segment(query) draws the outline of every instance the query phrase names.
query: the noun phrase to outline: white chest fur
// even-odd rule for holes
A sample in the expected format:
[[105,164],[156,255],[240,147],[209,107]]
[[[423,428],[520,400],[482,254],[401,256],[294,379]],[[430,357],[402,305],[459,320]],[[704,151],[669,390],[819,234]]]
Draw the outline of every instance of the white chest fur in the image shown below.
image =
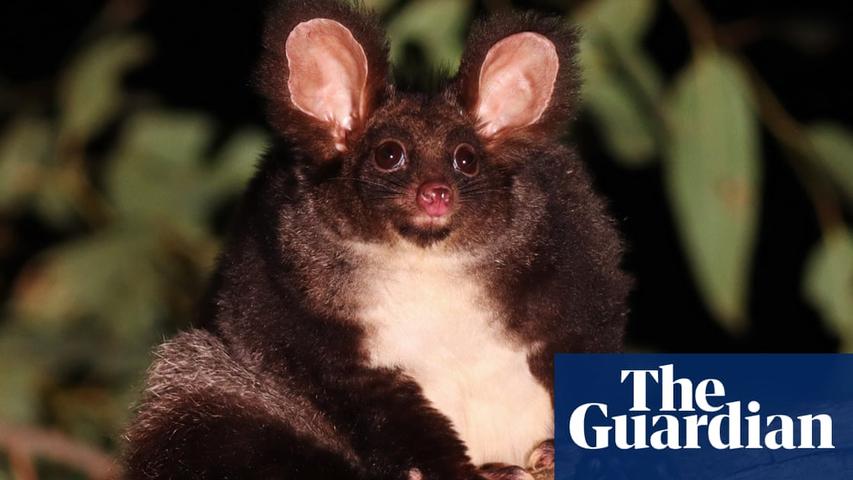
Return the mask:
[[501,324],[484,302],[482,287],[474,276],[465,272],[464,266],[468,258],[403,246],[398,248],[376,247],[364,252],[368,261],[362,286],[366,287],[360,315],[368,330],[368,347],[374,366],[398,367],[416,380],[434,406],[448,417],[467,446],[469,455],[475,463],[496,462],[523,464],[529,451],[541,441],[553,436],[553,410],[549,394],[530,373],[527,361],[528,350],[507,337]]

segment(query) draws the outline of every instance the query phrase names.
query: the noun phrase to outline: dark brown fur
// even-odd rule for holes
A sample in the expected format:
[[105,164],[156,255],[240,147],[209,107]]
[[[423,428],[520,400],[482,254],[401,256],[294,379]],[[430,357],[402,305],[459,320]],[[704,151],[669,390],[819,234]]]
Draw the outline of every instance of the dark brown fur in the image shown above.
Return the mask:
[[[269,119],[278,136],[249,187],[215,275],[200,331],[185,333],[160,348],[136,419],[128,431],[125,459],[129,479],[196,478],[406,479],[411,468],[418,468],[426,479],[481,479],[448,419],[430,405],[415,382],[398,370],[369,367],[363,344],[364,328],[356,321],[360,260],[347,247],[349,241],[382,244],[405,239],[422,247],[481,253],[489,260],[473,267],[487,285],[498,316],[518,339],[543,346],[528,359],[532,373],[551,389],[553,353],[620,351],[630,282],[619,266],[623,246],[575,151],[558,141],[576,103],[575,35],[557,20],[525,15],[503,15],[482,22],[473,29],[459,74],[436,95],[405,93],[388,84],[385,40],[373,18],[332,1],[291,1],[273,12],[265,37],[266,56],[259,71],[259,87],[269,101]],[[370,116],[347,137],[348,152],[337,152],[322,124],[292,107],[287,96],[287,62],[283,55],[284,40],[295,24],[314,17],[332,18],[347,26],[366,51],[370,67]],[[542,33],[556,44],[561,64],[552,101],[538,123],[486,140],[479,137],[470,108],[475,101],[479,64],[493,42],[522,30]],[[450,182],[459,198],[451,223],[443,229],[420,229],[409,224],[411,186],[438,177]],[[410,150],[413,166],[397,173],[378,175],[369,160],[373,147],[387,136],[403,140]],[[481,173],[471,180],[453,171],[447,157],[458,142],[471,143],[482,157]]]

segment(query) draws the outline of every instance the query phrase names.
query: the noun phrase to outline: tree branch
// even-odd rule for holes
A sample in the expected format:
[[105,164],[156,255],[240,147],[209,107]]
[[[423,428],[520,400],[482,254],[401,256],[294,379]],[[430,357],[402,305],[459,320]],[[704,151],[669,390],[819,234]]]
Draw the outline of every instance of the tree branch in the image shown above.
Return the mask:
[[0,422],[0,447],[9,454],[10,462],[17,480],[33,480],[37,478],[32,458],[39,457],[71,467],[84,473],[90,478],[96,480],[118,480],[121,476],[119,467],[111,457],[100,451],[79,442],[58,431],[51,431],[19,426],[13,426]]

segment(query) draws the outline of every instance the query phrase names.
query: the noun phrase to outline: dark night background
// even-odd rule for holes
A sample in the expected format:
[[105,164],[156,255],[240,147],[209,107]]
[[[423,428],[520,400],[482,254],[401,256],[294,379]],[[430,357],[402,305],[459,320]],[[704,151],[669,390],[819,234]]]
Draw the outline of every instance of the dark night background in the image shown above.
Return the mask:
[[[747,311],[748,327],[738,336],[718,324],[695,285],[665,190],[660,157],[641,168],[627,168],[611,156],[595,123],[583,112],[571,136],[594,174],[598,188],[609,200],[630,248],[624,267],[637,277],[629,326],[629,344],[632,349],[667,352],[833,352],[841,348],[839,334],[803,295],[803,278],[808,256],[822,235],[813,200],[784,149],[762,124],[761,131],[763,177],[757,240],[753,255]],[[134,102],[147,103],[149,96],[171,109],[201,112],[216,120],[210,152],[222,146],[236,129],[264,123],[262,106],[250,83],[258,52],[264,1],[250,0],[239,2],[114,0],[110,27],[93,26],[93,19],[104,16],[104,1],[49,2],[8,0],[0,5],[0,124],[0,132],[22,111],[49,118],[58,114],[53,92],[58,88],[58,74],[75,54],[105,29],[127,30],[147,34],[153,43],[153,55],[141,67],[130,70],[122,85]],[[727,1],[700,2],[726,40],[746,58],[787,110],[801,125],[827,120],[849,128],[853,121],[853,69],[849,68],[853,46],[851,27],[853,3],[827,0]],[[9,301],[21,289],[19,277],[42,252],[86,233],[93,227],[73,220],[60,227],[42,221],[31,209],[0,211],[0,302]],[[665,84],[670,84],[691,58],[691,45],[684,21],[669,1],[661,1],[641,45],[661,71]],[[106,153],[125,127],[128,106],[87,143],[86,171],[97,190],[107,181],[101,172],[109,157]],[[43,406],[27,421],[55,426],[110,449],[114,445],[100,434],[82,433],[63,424],[50,406]],[[513,6],[569,15],[589,1],[511,1]],[[81,364],[78,371],[69,372],[56,388],[86,384],[103,386],[97,368]],[[223,233],[236,194],[218,203],[211,214],[214,236]],[[203,275],[186,274],[191,279],[170,288],[185,288],[187,296],[196,296],[203,284]],[[187,325],[186,318],[157,324],[165,335]],[[511,2],[481,1],[473,9],[482,13],[506,6]],[[405,7],[406,2],[393,2],[382,18],[390,18]],[[187,314],[193,310],[185,300],[171,315]],[[0,318],[0,328],[13,321],[14,312]],[[411,58],[419,58],[420,50],[415,46],[406,49]],[[850,225],[850,209],[846,207],[841,222]],[[408,70],[406,75],[417,77],[419,72]],[[409,61],[406,67],[425,63]]]

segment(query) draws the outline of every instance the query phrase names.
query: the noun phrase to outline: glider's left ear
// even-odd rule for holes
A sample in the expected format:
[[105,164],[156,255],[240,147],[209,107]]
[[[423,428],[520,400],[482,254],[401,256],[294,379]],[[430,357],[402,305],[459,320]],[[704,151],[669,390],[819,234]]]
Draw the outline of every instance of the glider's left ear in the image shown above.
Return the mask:
[[462,61],[458,78],[462,102],[476,121],[479,133],[488,140],[511,135],[515,132],[530,131],[530,127],[547,134],[560,132],[571,117],[577,83],[574,74],[575,32],[561,25],[561,19],[544,19],[527,15],[494,17],[475,27],[470,37]]
[[268,118],[273,129],[292,143],[293,147],[306,152],[318,162],[324,162],[352,150],[388,87],[388,70],[386,41],[377,18],[356,4],[337,0],[284,0],[270,12],[264,34],[264,51],[258,71],[258,85],[267,102]]

